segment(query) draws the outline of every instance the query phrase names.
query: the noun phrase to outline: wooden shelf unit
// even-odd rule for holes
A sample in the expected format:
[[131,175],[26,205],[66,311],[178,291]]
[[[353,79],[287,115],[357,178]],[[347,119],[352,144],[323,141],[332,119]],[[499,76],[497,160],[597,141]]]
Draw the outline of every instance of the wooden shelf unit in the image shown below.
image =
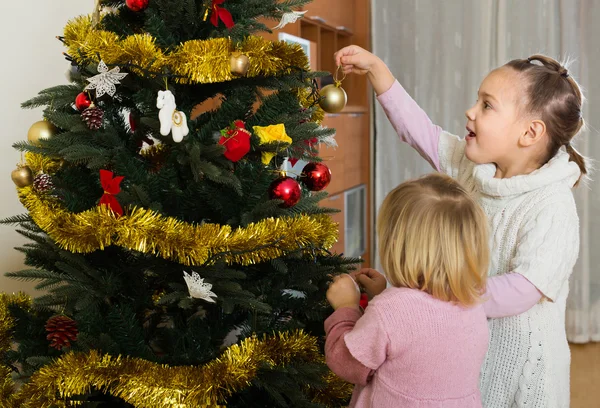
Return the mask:
[[[365,260],[364,266],[369,266],[371,262],[371,255],[370,251],[371,217],[370,195],[371,159],[370,145],[371,91],[365,76],[353,75],[343,79],[342,86],[348,94],[348,103],[345,109],[337,114],[327,114],[322,125],[336,129],[337,148],[321,147],[319,154],[332,171],[332,181],[327,190],[330,196],[321,204],[341,211],[331,217],[340,224],[340,238],[332,251],[350,256],[355,254],[345,253],[346,244],[345,237],[347,231],[346,220],[346,195],[360,186],[365,186],[364,241],[365,250],[361,255]],[[311,41],[311,69],[321,71],[327,71],[335,75],[336,67],[333,55],[339,48],[354,44],[370,50],[370,16],[371,0],[315,0],[304,7],[307,13],[298,21],[272,33],[265,33],[264,37],[274,41],[278,41],[278,33],[283,32]],[[270,27],[276,26],[276,21],[263,21]]]

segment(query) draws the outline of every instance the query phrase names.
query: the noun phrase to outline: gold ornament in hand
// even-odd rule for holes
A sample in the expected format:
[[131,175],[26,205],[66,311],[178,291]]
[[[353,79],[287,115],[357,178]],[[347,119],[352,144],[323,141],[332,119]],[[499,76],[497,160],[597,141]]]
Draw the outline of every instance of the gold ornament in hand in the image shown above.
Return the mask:
[[321,89],[320,94],[322,98],[319,102],[320,107],[325,111],[329,113],[337,113],[343,110],[347,103],[347,95],[345,91],[341,86],[341,82],[345,79],[345,73],[341,80],[338,80],[338,73],[341,67],[342,66],[338,66],[334,80],[334,84],[327,85]]

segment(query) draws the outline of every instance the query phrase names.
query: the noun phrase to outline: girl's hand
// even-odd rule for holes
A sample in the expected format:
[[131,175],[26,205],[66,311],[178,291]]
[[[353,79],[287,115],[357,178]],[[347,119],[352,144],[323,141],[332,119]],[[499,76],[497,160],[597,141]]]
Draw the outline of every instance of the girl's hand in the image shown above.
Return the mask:
[[377,271],[369,268],[366,268],[353,273],[356,280],[365,290],[370,299],[372,298],[385,290],[387,286],[387,280],[384,275]]
[[327,299],[335,311],[336,309],[343,307],[359,308],[360,292],[358,285],[350,275],[346,274],[342,274],[334,277],[326,294]]
[[335,61],[337,66],[342,66],[344,74],[354,73],[361,75],[366,75],[377,95],[380,95],[390,89],[395,82],[395,78],[382,60],[368,51],[355,45],[342,48],[334,54]]
[[373,54],[360,47],[353,45],[342,48],[334,54],[335,61],[337,66],[342,66],[343,70],[345,74],[353,73],[361,75],[367,74],[380,59]]

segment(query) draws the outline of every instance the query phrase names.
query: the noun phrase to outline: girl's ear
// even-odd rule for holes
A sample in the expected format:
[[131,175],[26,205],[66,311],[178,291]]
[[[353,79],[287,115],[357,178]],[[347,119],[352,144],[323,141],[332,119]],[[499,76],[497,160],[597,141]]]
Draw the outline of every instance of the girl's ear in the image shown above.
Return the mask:
[[519,138],[519,142],[521,146],[525,147],[534,145],[544,138],[546,134],[546,127],[545,123],[541,120],[532,120],[529,125],[526,132]]

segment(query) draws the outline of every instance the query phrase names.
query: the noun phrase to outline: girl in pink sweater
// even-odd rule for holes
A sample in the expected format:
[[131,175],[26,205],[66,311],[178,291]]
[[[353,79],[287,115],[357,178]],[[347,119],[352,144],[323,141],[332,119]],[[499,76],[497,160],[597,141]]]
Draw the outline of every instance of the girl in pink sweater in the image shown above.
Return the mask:
[[[483,211],[457,182],[445,175],[433,174],[416,180],[405,182],[388,194],[379,211],[377,226],[380,259],[391,286],[371,300],[363,316],[359,307],[360,291],[352,275],[336,275],[327,293],[327,299],[335,311],[325,322],[326,338],[325,354],[328,367],[339,376],[356,385],[350,407],[449,408],[481,408],[481,401],[478,385],[479,372],[487,349],[488,333],[485,313],[479,297],[484,290],[489,257],[487,222]],[[378,282],[380,275],[373,274],[373,283],[386,286],[385,278]]]

